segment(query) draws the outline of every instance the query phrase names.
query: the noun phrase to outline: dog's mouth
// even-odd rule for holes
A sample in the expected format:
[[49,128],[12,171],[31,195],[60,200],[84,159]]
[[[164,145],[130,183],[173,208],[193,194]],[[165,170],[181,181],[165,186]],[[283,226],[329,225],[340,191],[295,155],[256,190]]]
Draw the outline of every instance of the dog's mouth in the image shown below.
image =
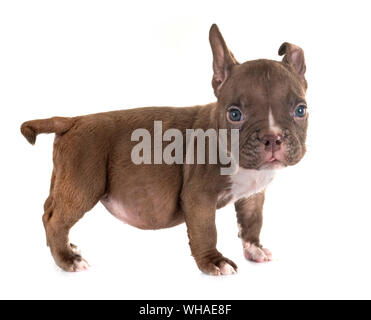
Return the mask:
[[255,145],[251,146],[251,142],[246,143],[246,147],[242,148],[240,156],[241,165],[244,167],[257,170],[272,169],[281,169],[290,166],[294,165],[300,161],[303,156],[303,148],[301,144],[297,143],[292,138],[291,141],[286,141],[285,143],[281,143],[278,148],[272,148],[270,149],[263,145]]
[[264,161],[258,166],[258,170],[273,169],[279,169],[283,168],[287,166],[284,162],[278,159],[273,155],[268,159],[269,160]]
[[261,150],[258,154],[253,157],[254,161],[250,161],[249,157],[243,158],[242,166],[246,168],[258,170],[273,169],[280,169],[286,167],[288,164],[285,158],[284,154],[281,154],[277,153],[277,154],[270,152],[261,152]]

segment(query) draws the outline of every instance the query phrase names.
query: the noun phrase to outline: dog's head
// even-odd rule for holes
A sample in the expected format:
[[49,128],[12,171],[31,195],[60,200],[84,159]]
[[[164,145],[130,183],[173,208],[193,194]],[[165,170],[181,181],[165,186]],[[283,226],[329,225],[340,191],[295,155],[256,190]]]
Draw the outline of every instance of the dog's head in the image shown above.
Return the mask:
[[303,50],[297,46],[287,43],[282,44],[278,52],[284,58],[281,62],[269,60],[258,60],[250,61],[240,64],[229,50],[217,26],[213,25],[210,30],[210,42],[213,54],[213,66],[214,72],[212,83],[218,102],[218,128],[239,129],[240,138],[239,163],[241,167],[248,169],[266,169],[283,167],[296,164],[305,154],[305,144],[308,116],[305,98],[307,83],[304,77],[306,69]]

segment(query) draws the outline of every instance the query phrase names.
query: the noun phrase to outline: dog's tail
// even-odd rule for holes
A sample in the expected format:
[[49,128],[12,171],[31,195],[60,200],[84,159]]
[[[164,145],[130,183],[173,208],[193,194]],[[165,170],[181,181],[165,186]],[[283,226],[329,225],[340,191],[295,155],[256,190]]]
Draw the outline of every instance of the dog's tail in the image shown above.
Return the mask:
[[36,136],[41,133],[51,133],[62,134],[68,131],[72,127],[74,123],[73,118],[61,117],[54,117],[47,119],[33,120],[25,122],[21,125],[21,132],[26,139],[33,145],[36,141]]

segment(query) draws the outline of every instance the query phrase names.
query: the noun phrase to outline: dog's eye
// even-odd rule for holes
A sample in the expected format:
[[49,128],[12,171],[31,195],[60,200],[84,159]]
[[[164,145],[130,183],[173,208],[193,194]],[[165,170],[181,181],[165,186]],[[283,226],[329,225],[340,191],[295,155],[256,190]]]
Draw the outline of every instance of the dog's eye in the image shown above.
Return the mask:
[[308,108],[304,105],[300,105],[298,106],[297,106],[294,113],[295,117],[303,118],[306,114],[306,108]]
[[243,118],[241,111],[236,107],[231,107],[228,111],[228,117],[231,122],[238,122],[244,119]]

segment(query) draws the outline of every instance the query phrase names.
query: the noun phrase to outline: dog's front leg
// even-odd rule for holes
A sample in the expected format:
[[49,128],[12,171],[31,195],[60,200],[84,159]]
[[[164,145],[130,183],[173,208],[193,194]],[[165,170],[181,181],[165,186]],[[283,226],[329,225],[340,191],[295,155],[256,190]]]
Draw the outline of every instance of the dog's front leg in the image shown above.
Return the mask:
[[243,198],[235,202],[235,206],[237,214],[237,218],[239,227],[239,236],[242,240],[244,253],[245,257],[249,260],[257,262],[263,262],[272,260],[272,256],[271,252],[260,244],[260,233],[263,221],[263,207],[265,196],[264,191],[251,196],[248,198]]
[[206,274],[215,275],[224,275],[236,273],[237,267],[234,262],[226,258],[216,249],[217,239],[217,234],[215,222],[216,200],[209,196],[198,193],[194,188],[191,192],[185,192],[183,195],[182,204],[189,237],[189,242],[192,254],[200,270]]

